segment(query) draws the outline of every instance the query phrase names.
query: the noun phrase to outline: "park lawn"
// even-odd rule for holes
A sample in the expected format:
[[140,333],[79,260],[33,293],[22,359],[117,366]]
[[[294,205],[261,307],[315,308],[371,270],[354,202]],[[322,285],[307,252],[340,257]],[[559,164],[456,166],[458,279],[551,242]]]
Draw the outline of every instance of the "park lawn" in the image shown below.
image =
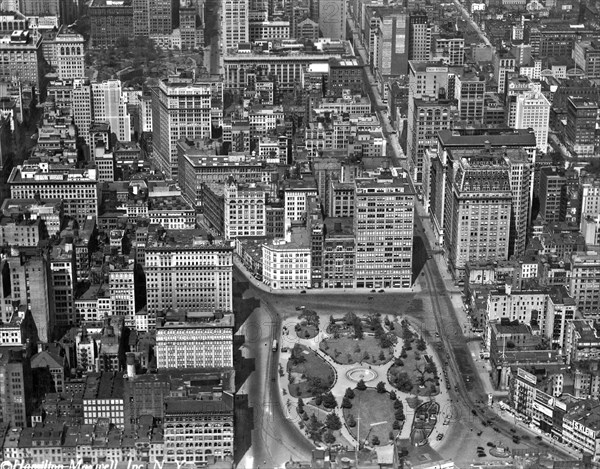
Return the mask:
[[[304,353],[305,361],[295,366],[289,361],[287,367],[289,372],[295,376],[295,380],[293,384],[289,384],[289,392],[294,397],[307,397],[312,395],[309,380],[311,378],[320,378],[324,386],[324,391],[329,390],[333,385],[335,377],[335,373],[334,369],[313,351],[306,347],[300,345]],[[304,380],[300,379],[302,374],[307,378]]]
[[[413,344],[412,350],[407,351],[407,357],[402,359],[404,365],[399,367],[394,364],[389,368],[389,373],[390,383],[394,382],[393,378],[400,373],[405,372],[411,377],[411,381],[413,386],[410,393],[417,394],[420,396],[434,396],[439,394],[439,385],[435,385],[435,375],[428,373],[424,373],[425,380],[425,386],[421,388],[418,384],[418,380],[420,373],[416,371],[417,365],[421,370],[427,363],[424,356],[427,352],[419,352]],[[416,354],[420,355],[420,360],[416,360]],[[405,390],[401,390],[402,392],[406,392]]]
[[311,339],[317,336],[318,332],[318,328],[313,325],[309,324],[304,324],[300,323],[295,326],[295,330],[298,338],[305,339]]
[[[373,436],[378,436],[381,446],[389,444],[389,434],[393,429],[394,415],[395,411],[393,406],[394,401],[390,399],[389,393],[379,393],[374,389],[369,389],[362,391],[355,389],[355,397],[351,401],[353,407],[349,409],[343,408],[344,419],[348,422],[348,417],[351,413],[357,421],[360,417],[360,441],[362,445],[368,437],[367,443],[370,447]],[[351,434],[356,438],[358,429],[358,423],[355,427],[348,427]],[[372,426],[370,424],[384,422],[378,425]]]
[[[329,355],[338,363],[343,364],[364,363],[376,365],[382,364],[388,362],[393,356],[393,347],[382,349],[378,340],[374,337],[365,335],[363,339],[358,340],[353,338],[343,337],[336,339],[328,339],[321,341],[319,345],[321,350]],[[379,354],[383,349],[385,360],[379,360]],[[369,358],[365,358],[365,353],[368,353]]]

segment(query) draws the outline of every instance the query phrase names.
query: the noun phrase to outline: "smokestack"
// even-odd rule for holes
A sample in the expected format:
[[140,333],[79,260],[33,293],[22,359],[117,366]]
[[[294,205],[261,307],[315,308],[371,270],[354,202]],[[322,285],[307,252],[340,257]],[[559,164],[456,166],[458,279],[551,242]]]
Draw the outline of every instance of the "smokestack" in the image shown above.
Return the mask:
[[128,352],[126,355],[126,361],[127,377],[130,379],[134,378],[136,374],[135,369],[135,355],[134,353]]

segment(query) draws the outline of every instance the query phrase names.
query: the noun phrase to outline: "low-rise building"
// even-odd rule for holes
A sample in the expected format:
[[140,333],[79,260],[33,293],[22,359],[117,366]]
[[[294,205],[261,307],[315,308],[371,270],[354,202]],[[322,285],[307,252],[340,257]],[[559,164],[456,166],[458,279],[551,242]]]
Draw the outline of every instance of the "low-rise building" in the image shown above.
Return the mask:
[[263,282],[273,289],[294,289],[309,288],[311,284],[311,250],[310,239],[305,227],[292,228],[292,226],[284,239],[276,239],[263,244]]

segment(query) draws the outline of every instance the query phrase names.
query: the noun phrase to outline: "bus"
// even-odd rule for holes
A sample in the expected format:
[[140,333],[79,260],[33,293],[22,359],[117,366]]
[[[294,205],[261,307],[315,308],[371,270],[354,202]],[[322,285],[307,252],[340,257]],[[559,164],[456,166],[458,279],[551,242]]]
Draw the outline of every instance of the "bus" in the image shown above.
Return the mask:
[[276,352],[278,347],[278,343],[276,339],[274,339],[273,342],[272,347],[272,351],[275,352]]

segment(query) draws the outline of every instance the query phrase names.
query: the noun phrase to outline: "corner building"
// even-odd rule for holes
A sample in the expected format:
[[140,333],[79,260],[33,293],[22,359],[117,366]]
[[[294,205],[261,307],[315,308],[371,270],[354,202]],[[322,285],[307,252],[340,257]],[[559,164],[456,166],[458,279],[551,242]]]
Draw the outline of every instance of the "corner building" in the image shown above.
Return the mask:
[[412,259],[415,192],[407,174],[392,169],[367,178],[356,178],[355,183],[355,203],[354,226],[356,253],[354,287],[359,288],[408,288],[412,282]]

